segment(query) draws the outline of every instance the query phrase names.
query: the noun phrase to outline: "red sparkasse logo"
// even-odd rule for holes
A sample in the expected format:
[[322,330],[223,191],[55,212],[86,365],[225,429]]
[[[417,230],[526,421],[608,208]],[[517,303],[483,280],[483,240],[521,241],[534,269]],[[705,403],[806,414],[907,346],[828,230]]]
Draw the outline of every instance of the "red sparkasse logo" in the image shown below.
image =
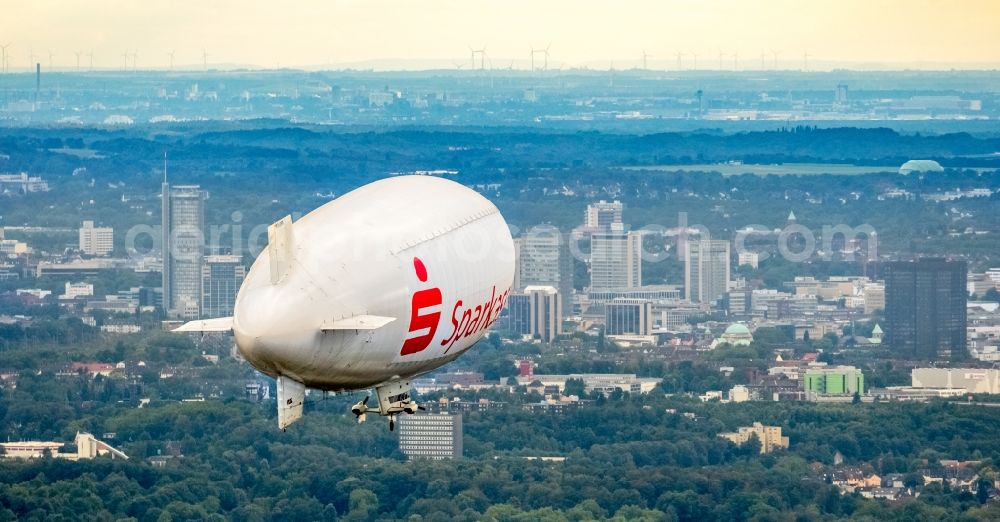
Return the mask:
[[[432,341],[436,333],[441,314],[440,310],[426,311],[424,309],[439,307],[442,303],[442,295],[440,289],[436,287],[432,287],[414,292],[411,302],[411,312],[408,336],[402,347],[400,355],[406,355],[419,352],[427,348]],[[417,278],[422,282],[426,282],[428,277],[427,270],[422,261],[414,256],[413,263]]]
[[[437,331],[441,315],[439,306],[443,304],[442,293],[437,286],[416,291],[412,296],[410,320],[407,338],[399,355],[407,355],[423,351],[431,344]],[[494,284],[489,301],[472,307],[463,308],[463,301],[459,300],[454,304],[451,321],[453,329],[448,337],[441,341],[441,346],[447,346],[444,353],[448,352],[459,340],[476,334],[489,328],[499,317],[509,293],[509,288],[499,295]],[[427,282],[428,276],[426,265],[416,256],[413,260],[414,270],[419,281]]]

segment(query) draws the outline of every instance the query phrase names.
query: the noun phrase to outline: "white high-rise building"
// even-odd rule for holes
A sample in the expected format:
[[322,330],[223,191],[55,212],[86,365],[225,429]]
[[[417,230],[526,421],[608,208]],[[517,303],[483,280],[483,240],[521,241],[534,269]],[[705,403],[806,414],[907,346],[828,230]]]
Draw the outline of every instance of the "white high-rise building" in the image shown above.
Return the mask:
[[62,299],[72,300],[81,297],[94,296],[94,288],[93,284],[84,282],[76,283],[66,282],[64,293],[59,297]]
[[202,283],[203,275],[202,270],[205,240],[204,229],[204,202],[206,195],[198,186],[178,186],[172,187],[164,180],[162,187],[163,307],[169,317],[185,319],[197,319],[201,314]]
[[738,266],[749,266],[754,269],[757,269],[759,266],[759,258],[760,256],[758,252],[743,251],[738,253]]
[[883,283],[879,282],[865,284],[863,289],[864,309],[864,314],[869,315],[874,314],[876,310],[885,310],[885,287]]
[[730,245],[728,241],[720,240],[699,240],[688,241],[685,259],[685,295],[689,301],[699,303],[708,303],[714,301],[727,292],[731,269],[730,250]]
[[84,254],[96,256],[105,256],[111,253],[114,247],[113,238],[113,228],[109,227],[95,227],[93,221],[83,221],[82,226],[79,230],[79,248]]
[[203,268],[202,299],[202,315],[206,317],[226,317],[232,315],[237,294],[245,276],[246,271],[240,256],[230,255],[213,255],[205,257]]
[[529,305],[529,320],[528,329],[531,336],[538,338],[543,342],[550,343],[558,336],[562,334],[562,302],[557,289],[550,286],[530,286],[525,288],[525,293],[528,297]]
[[607,202],[602,200],[598,202],[588,205],[585,218],[585,227],[597,230],[610,230],[613,224],[622,224],[623,204],[619,201]]
[[548,231],[537,232],[538,226],[527,234],[517,239],[518,247],[518,271],[519,287],[545,285],[557,286],[561,278],[560,267],[560,234],[553,226],[552,234]]
[[591,290],[636,288],[642,285],[641,267],[642,245],[642,234],[638,232],[625,232],[620,224],[615,224],[609,232],[598,232],[593,235],[591,241]]
[[399,448],[410,460],[423,458],[436,460],[460,458],[463,453],[463,427],[461,414],[441,413],[420,413],[399,416]]

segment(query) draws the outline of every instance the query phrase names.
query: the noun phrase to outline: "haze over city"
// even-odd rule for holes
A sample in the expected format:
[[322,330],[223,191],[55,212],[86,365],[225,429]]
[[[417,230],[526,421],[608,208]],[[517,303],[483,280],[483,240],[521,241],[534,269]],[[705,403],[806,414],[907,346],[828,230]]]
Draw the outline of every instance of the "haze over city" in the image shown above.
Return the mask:
[[310,1],[288,4],[226,0],[209,2],[133,1],[102,2],[99,8],[88,2],[19,2],[6,6],[0,25],[1,45],[11,42],[10,69],[27,70],[31,53],[44,65],[60,69],[76,69],[78,52],[87,67],[90,52],[98,69],[115,69],[125,62],[121,55],[134,52],[138,68],[167,69],[173,52],[174,67],[191,69],[208,63],[223,68],[301,68],[448,69],[467,63],[470,49],[485,48],[493,69],[528,68],[530,48],[550,48],[551,68],[632,68],[641,65],[644,52],[647,68],[668,69],[683,68],[722,69],[747,70],[765,68],[827,70],[837,68],[878,69],[980,69],[1000,66],[1000,41],[995,34],[1000,5],[988,0],[963,0],[951,2],[893,0],[879,1],[848,0],[744,2],[732,0],[705,2],[688,1],[582,2],[563,0],[544,2],[435,1],[421,2],[369,1]]

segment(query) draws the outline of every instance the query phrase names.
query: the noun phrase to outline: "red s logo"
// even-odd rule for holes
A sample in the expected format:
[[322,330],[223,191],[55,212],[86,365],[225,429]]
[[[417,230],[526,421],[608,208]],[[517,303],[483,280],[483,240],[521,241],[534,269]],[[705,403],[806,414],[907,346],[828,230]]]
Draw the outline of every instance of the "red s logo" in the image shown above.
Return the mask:
[[[411,307],[411,313],[408,337],[402,347],[400,355],[406,355],[419,352],[427,348],[435,336],[441,314],[440,309],[423,313],[425,309],[439,307],[442,303],[442,295],[440,289],[436,287],[416,291],[412,296]],[[413,263],[417,278],[422,282],[426,282],[428,277],[427,270],[422,261],[415,257]]]

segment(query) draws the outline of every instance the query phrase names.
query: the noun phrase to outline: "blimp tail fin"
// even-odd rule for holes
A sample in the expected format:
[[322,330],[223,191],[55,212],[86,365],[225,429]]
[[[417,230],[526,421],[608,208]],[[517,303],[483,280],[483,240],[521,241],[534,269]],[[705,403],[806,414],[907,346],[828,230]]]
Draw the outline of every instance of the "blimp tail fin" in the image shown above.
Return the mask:
[[283,375],[279,375],[276,380],[277,382],[277,393],[278,423],[279,429],[284,430],[291,424],[300,419],[302,415],[305,395],[305,385],[295,380]]
[[323,331],[340,330],[374,330],[382,327],[396,320],[394,317],[389,317],[373,315],[358,315],[324,323],[321,328]]
[[286,216],[268,227],[268,250],[270,265],[270,278],[271,284],[276,284],[281,281],[288,272],[292,264],[294,247],[293,224],[290,216]]
[[184,324],[173,330],[173,332],[224,332],[232,330],[233,326],[233,317],[223,317],[217,318],[191,321]]

